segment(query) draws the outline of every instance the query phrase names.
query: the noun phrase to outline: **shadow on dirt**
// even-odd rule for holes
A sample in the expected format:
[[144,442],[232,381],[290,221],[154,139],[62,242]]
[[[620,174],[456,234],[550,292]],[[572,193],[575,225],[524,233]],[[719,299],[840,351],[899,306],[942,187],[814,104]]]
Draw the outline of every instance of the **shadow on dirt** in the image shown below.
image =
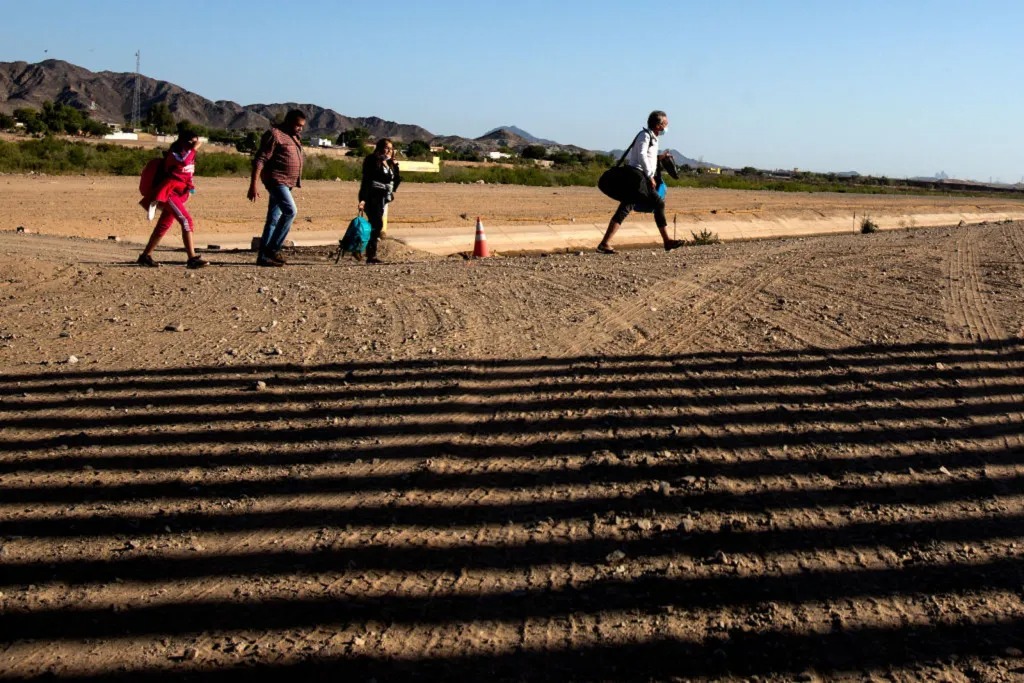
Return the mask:
[[[0,375],[0,465],[5,509],[21,512],[0,518],[0,537],[22,543],[96,539],[109,545],[160,534],[348,529],[469,528],[593,523],[620,517],[653,520],[644,534],[472,541],[453,545],[374,543],[254,552],[200,552],[190,556],[116,552],[107,557],[26,560],[0,555],[2,589],[47,582],[69,589],[124,581],[151,584],[230,577],[529,570],[538,566],[600,566],[617,550],[630,562],[652,561],[649,572],[505,591],[188,600],[110,608],[45,606],[0,611],[0,643],[11,644],[159,638],[220,632],[333,629],[357,622],[437,627],[622,613],[652,620],[697,611],[757,614],[762,606],[1000,591],[1021,593],[1024,560],[1014,555],[980,560],[920,553],[941,544],[978,544],[1020,536],[1024,511],[998,502],[1021,491],[1024,342],[1005,341],[993,344],[887,346],[779,353],[486,361],[460,360],[310,366],[174,368],[117,375],[77,370]],[[640,642],[528,647],[501,653],[418,654],[402,660],[375,654],[304,654],[286,661],[263,659],[187,672],[190,680],[249,678],[260,675],[298,679],[658,679],[670,677],[784,676],[805,672],[862,671],[992,656],[1022,645],[1020,614],[1012,618],[967,614],[926,625],[835,625],[831,631],[807,633],[752,618],[694,641],[661,633]],[[794,573],[739,568],[722,557],[875,550],[902,558],[887,567],[813,567]],[[812,518],[825,508],[841,510],[847,521],[820,526],[778,525],[774,515],[800,510]],[[180,679],[184,671],[113,670],[64,678]],[[722,566],[722,572],[697,575],[655,567],[666,556]],[[219,501],[262,501],[272,498],[292,501],[279,510],[216,506]],[[660,518],[721,516],[718,527],[656,524]],[[911,519],[891,512],[918,506],[943,506],[947,514]],[[308,498],[366,496],[359,505],[301,505]],[[180,477],[178,473],[235,468],[240,476]],[[800,486],[768,487],[771,478],[800,479]],[[514,493],[515,501],[477,495],[481,490]],[[966,506],[987,511],[985,516],[958,514]]]

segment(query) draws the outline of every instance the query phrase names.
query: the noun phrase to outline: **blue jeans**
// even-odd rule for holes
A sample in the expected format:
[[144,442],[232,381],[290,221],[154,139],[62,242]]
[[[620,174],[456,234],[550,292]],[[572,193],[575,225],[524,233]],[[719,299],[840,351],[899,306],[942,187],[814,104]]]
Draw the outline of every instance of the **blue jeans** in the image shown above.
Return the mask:
[[260,255],[269,255],[280,251],[289,233],[292,224],[297,214],[297,207],[292,196],[290,188],[284,184],[275,186],[266,186],[269,198],[267,217],[261,239]]

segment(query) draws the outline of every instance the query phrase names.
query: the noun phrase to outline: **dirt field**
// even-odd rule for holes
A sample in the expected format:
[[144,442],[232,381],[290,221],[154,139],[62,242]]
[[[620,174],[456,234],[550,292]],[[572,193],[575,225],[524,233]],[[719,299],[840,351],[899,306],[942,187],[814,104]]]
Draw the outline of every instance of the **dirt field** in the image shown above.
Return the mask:
[[[392,225],[466,225],[470,236],[476,216],[484,217],[488,226],[540,223],[607,223],[616,206],[593,187],[546,188],[494,185],[425,184],[407,183],[401,187],[389,218]],[[146,234],[153,228],[138,205],[137,178],[94,176],[38,176],[0,175],[0,198],[4,199],[0,219],[0,231],[24,227],[32,232],[104,239],[109,235]],[[787,193],[675,188],[668,194],[667,217],[689,224],[700,221],[713,231],[715,222],[767,218],[814,218],[837,215],[852,216],[910,216],[906,225],[911,226],[915,214],[1022,212],[1023,201],[1001,198],[922,197],[907,196]],[[266,209],[264,199],[254,205],[246,200],[247,179],[200,178],[190,208],[197,221],[197,239],[201,245],[207,236],[251,230],[254,235],[261,231]],[[337,230],[341,234],[355,213],[358,184],[353,182],[308,181],[295,193],[300,213],[293,230],[297,239],[305,231]],[[181,244],[173,233],[168,240]]]
[[[1024,506],[1022,502],[1024,223],[1000,224],[634,252],[467,261],[427,257],[386,242],[384,267],[334,263],[327,250],[292,253],[287,269],[256,269],[247,253],[216,254],[213,268],[186,272],[180,252],[160,254],[171,266],[149,271],[131,265],[137,252],[113,242],[0,232],[0,678],[15,679],[278,680],[450,680],[1011,681],[1024,679]],[[103,237],[123,221],[143,222],[129,201],[110,207],[128,181],[79,178],[77,192],[95,192],[95,201],[64,200],[19,215],[29,180],[0,179],[20,225]],[[583,210],[582,192],[559,190],[559,203],[521,188],[483,188],[503,201],[480,211],[508,219]],[[450,203],[413,210],[422,188],[409,187],[405,216],[455,218],[478,198],[457,188]],[[328,204],[354,188],[324,183],[305,189],[304,215],[328,221]],[[196,213],[210,230],[239,214],[210,201]],[[751,194],[731,206],[766,206],[776,195]],[[860,202],[860,197],[810,198],[812,202]]]

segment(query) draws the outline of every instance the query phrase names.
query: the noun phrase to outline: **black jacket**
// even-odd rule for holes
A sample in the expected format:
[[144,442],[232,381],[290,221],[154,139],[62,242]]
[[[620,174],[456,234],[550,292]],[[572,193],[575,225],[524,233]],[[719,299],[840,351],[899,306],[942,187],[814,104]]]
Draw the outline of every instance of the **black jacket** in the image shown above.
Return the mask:
[[362,180],[358,197],[359,201],[372,202],[382,201],[386,203],[391,200],[391,196],[397,189],[401,182],[401,178],[398,163],[391,159],[386,160],[386,166],[380,163],[380,158],[375,154],[371,154],[364,159],[362,171]]

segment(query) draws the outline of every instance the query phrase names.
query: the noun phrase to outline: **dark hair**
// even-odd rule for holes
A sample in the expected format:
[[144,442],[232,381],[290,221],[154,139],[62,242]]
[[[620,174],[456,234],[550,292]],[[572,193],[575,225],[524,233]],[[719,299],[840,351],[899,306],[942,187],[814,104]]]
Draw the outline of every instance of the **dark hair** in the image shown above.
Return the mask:
[[393,147],[393,141],[388,138],[382,138],[376,141],[375,148],[375,152],[381,152],[387,144],[391,144]]
[[300,120],[305,121],[307,117],[303,111],[297,109],[293,109],[288,111],[284,119],[284,124],[293,124]]
[[650,113],[648,117],[647,124],[647,128],[652,128],[656,125],[662,120],[667,119],[667,114],[663,111],[659,110],[655,110]]
[[181,151],[190,147],[190,144],[193,139],[197,139],[201,136],[196,131],[186,128],[180,130],[177,138],[174,143],[172,143],[171,148],[177,151]]

